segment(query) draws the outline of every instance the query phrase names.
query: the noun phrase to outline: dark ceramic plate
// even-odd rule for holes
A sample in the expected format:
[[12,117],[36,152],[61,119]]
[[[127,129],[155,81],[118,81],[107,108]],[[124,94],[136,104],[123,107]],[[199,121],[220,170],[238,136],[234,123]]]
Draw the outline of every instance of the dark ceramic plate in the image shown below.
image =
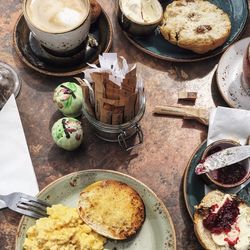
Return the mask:
[[108,52],[111,46],[113,37],[112,26],[108,16],[103,10],[101,14],[95,23],[91,25],[90,30],[90,34],[92,34],[99,44],[98,47],[92,47],[84,45],[80,48],[78,53],[76,55],[63,57],[55,56],[45,51],[33,37],[22,14],[17,21],[14,30],[13,38],[14,40],[14,46],[19,57],[26,65],[39,72],[47,75],[60,76],[68,76],[75,75],[81,73],[87,67],[88,67],[87,63],[96,64],[98,63],[98,56],[104,52]]
[[[204,141],[195,151],[190,160],[186,168],[183,181],[184,181],[183,188],[184,195],[186,207],[191,218],[193,219],[194,210],[194,206],[199,204],[202,199],[205,195],[205,184],[201,176],[196,175],[195,172],[195,168],[200,161],[203,153],[207,145],[207,141]],[[237,195],[247,202],[249,206],[250,204],[250,182],[246,187],[241,190]]]
[[[159,32],[155,32],[150,35],[142,37],[129,35],[124,31],[125,36],[129,39],[129,41],[133,44],[139,49],[146,53],[158,58],[170,61],[185,62],[197,61],[202,60],[213,57],[221,53],[241,35],[246,24],[248,15],[248,4],[247,0],[211,0],[211,2],[219,7],[229,14],[231,21],[232,27],[231,34],[226,43],[218,48],[206,54],[200,55],[188,50],[180,48],[167,42]],[[166,4],[162,4],[164,9],[166,8]],[[173,1],[165,1],[170,3]]]

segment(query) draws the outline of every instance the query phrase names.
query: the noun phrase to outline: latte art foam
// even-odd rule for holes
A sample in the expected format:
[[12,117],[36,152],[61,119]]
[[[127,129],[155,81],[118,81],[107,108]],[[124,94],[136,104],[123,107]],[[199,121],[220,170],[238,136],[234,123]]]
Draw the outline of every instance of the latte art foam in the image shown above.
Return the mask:
[[26,4],[26,11],[29,18],[33,25],[39,29],[47,32],[54,33],[59,33],[66,32],[72,30],[77,27],[82,23],[83,23],[86,18],[88,14],[88,7],[85,1],[81,0],[28,0]]

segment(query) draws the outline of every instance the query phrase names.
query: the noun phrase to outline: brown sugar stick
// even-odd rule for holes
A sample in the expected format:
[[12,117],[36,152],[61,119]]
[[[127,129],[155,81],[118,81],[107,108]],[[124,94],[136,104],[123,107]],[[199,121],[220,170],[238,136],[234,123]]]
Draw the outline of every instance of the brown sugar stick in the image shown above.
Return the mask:
[[119,90],[120,88],[120,86],[119,86],[112,81],[111,80],[110,81],[108,77],[107,80],[106,78],[104,82],[105,84],[105,88],[110,88],[108,87],[113,88],[114,88]]
[[116,84],[110,80],[109,79],[110,73],[105,72],[105,73],[102,74],[102,81],[103,89],[103,93],[102,97],[105,97],[111,99],[119,99],[119,91],[120,87]]
[[95,73],[91,73],[91,77],[94,82],[95,90],[94,89],[95,93],[95,97],[97,94],[103,97],[105,97],[105,92],[104,79],[106,74],[109,74],[107,73],[101,73],[93,72]]
[[112,114],[112,125],[118,125],[123,123],[123,122],[124,106],[119,106],[121,107],[115,107]]
[[94,92],[95,94],[95,82],[92,82],[91,85]]
[[[123,89],[120,89],[120,96],[125,97],[129,97],[131,94],[132,93]],[[132,94],[134,94],[133,92]]]
[[106,98],[114,100],[119,100],[120,98],[120,89],[118,85],[118,88],[111,86],[113,85],[107,84],[106,85]]
[[124,114],[124,122],[128,122],[129,121],[135,117],[135,105],[137,94],[132,94],[131,96],[127,97],[123,97],[123,99],[120,99],[125,101]]
[[114,100],[105,98],[100,98],[101,101],[111,105],[114,106],[124,106],[125,104],[125,99],[118,100]]
[[101,105],[100,101],[96,96],[95,98],[95,115],[97,120],[100,120],[101,110]]
[[95,101],[95,113],[97,120],[100,120],[100,113],[101,107],[99,106],[100,104],[99,99],[103,97],[104,97],[105,93],[104,82],[103,84],[104,78],[104,74],[95,72],[93,73],[91,73],[91,77],[94,82],[95,87],[94,91]]
[[122,85],[122,89],[131,93],[135,93],[136,89],[137,78],[136,77],[136,68],[133,69],[125,75],[125,79],[123,81],[121,85]]
[[90,95],[89,88],[85,81],[78,77],[74,77],[74,79],[76,79],[80,85],[82,89],[83,97],[83,105],[84,107],[90,115],[95,116],[92,105],[91,106],[90,99]]
[[96,96],[95,94],[95,108],[94,106],[95,110],[95,115],[97,120],[100,120],[100,116],[101,106],[100,99],[97,94]]
[[109,104],[105,103],[102,103],[100,113],[100,121],[106,124],[111,124],[112,122],[112,116],[113,106]]

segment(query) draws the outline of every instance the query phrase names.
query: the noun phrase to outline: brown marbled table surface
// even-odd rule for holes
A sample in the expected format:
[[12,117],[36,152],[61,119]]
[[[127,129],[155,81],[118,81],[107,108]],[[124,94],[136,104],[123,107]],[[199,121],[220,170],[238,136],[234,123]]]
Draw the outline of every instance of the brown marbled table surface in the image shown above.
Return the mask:
[[[171,215],[175,226],[177,238],[177,249],[201,249],[193,232],[193,224],[186,210],[182,190],[182,179],[184,171],[189,159],[196,148],[207,137],[207,128],[195,121],[166,117],[153,116],[152,111],[155,105],[178,105],[177,95],[178,91],[185,90],[198,91],[198,96],[195,105],[208,108],[217,105],[227,106],[218,92],[215,79],[215,70],[220,56],[202,62],[190,63],[175,63],[159,60],[145,54],[130,44],[123,35],[117,22],[115,11],[116,0],[99,0],[103,7],[108,13],[112,20],[114,32],[114,39],[111,51],[116,52],[123,56],[131,63],[137,63],[139,72],[144,80],[147,102],[146,112],[141,122],[145,138],[143,145],[129,152],[122,151],[117,144],[107,143],[99,139],[92,133],[87,124],[83,122],[86,133],[83,145],[76,152],[66,152],[55,146],[51,138],[50,129],[53,123],[61,116],[52,101],[53,91],[56,86],[67,79],[57,78],[39,74],[25,66],[19,59],[14,49],[12,39],[14,25],[21,12],[21,0],[0,1],[0,60],[13,66],[22,80],[22,87],[17,102],[27,141],[40,189],[63,175],[76,171],[88,169],[110,169],[131,175],[148,185],[163,201]],[[7,209],[0,210],[0,249],[14,249],[16,231],[21,216]],[[243,37],[250,36],[250,24],[244,32]]]

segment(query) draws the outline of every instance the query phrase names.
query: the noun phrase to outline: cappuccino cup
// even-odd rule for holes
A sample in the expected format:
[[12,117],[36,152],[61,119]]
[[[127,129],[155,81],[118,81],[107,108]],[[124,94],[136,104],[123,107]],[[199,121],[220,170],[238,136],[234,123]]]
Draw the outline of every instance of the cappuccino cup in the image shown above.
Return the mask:
[[91,21],[90,3],[89,0],[23,0],[23,14],[28,26],[36,40],[47,49],[60,54],[71,51],[81,45],[88,35]]
[[243,87],[248,90],[250,90],[250,43],[247,47],[247,49],[245,51],[243,59],[243,75],[242,79]]

